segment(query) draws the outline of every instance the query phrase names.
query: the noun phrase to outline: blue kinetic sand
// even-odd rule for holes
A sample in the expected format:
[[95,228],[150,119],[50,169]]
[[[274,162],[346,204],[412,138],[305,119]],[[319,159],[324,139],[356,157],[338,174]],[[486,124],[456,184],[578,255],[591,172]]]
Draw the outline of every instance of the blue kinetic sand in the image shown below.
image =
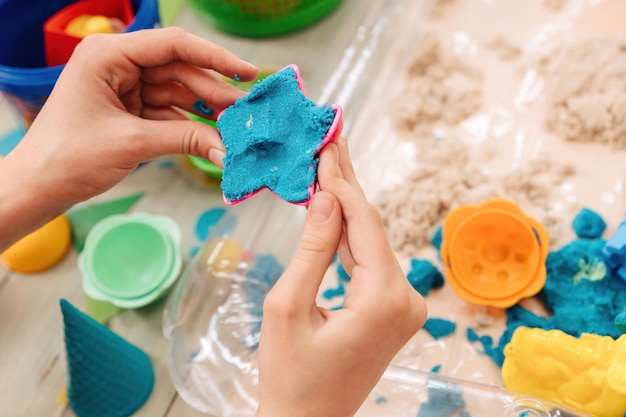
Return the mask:
[[154,373],[152,365],[147,355],[137,347],[129,343],[103,325],[78,310],[66,300],[61,300],[60,304],[63,315],[65,340],[68,368],[68,396],[71,407],[78,417],[126,417],[131,415],[141,407],[151,394],[154,383]]
[[296,66],[289,66],[255,84],[250,93],[222,112],[217,123],[226,151],[221,187],[227,204],[236,204],[266,187],[286,201],[304,205],[311,197],[317,174],[318,154],[322,147],[339,133],[341,112],[338,106],[318,106],[304,94]]
[[448,320],[443,319],[439,318],[428,318],[425,323],[423,327],[432,337],[436,340],[440,338],[448,336],[452,334],[456,331],[456,324]]
[[413,258],[411,261],[411,268],[406,277],[414,289],[424,296],[428,294],[430,290],[442,287],[444,283],[443,276],[439,270],[429,261],[425,259],[417,259]]
[[584,208],[575,217],[572,225],[575,232],[578,237],[581,238],[593,239],[601,237],[607,227],[606,223],[600,215],[590,209]]

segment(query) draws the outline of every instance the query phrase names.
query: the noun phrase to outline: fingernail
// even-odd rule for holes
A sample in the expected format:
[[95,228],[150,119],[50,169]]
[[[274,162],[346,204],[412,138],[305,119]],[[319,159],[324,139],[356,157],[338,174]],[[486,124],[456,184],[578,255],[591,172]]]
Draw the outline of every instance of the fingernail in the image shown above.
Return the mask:
[[329,194],[325,193],[315,195],[311,202],[310,208],[310,212],[311,218],[315,223],[322,223],[326,221],[330,216],[334,207],[335,201]]
[[225,152],[220,149],[212,148],[209,150],[208,157],[209,161],[210,161],[219,167],[223,167],[223,159],[225,156]]
[[253,69],[257,70],[258,68],[254,65],[251,63],[247,61],[242,61],[246,64]]

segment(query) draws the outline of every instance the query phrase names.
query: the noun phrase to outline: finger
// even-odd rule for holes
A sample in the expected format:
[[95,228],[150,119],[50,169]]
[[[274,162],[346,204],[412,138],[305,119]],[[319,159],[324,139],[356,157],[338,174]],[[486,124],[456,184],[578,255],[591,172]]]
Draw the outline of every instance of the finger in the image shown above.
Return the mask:
[[207,70],[192,66],[179,60],[168,64],[157,67],[144,70],[141,77],[144,82],[159,85],[164,83],[177,82],[183,86],[198,98],[202,98],[213,106],[223,108],[230,106],[239,98],[247,94],[234,86],[218,79]]
[[[318,170],[318,187],[320,190],[325,188],[335,178],[343,178],[343,174],[339,165],[339,150],[337,144],[333,143],[329,143],[322,150],[320,154]],[[337,251],[340,260],[347,274],[351,275],[355,262],[351,253],[346,234],[346,227],[345,222],[342,225],[342,233]]]
[[357,179],[349,153],[349,146],[348,142],[345,137],[340,137],[336,142],[338,148],[339,158],[339,165],[343,176],[346,181],[351,184],[354,188],[358,190],[364,195],[364,193],[360,184]]
[[156,107],[167,107],[174,106],[189,111],[193,111],[193,104],[197,99],[197,97],[182,85],[175,82],[168,82],[170,83],[156,84],[144,84],[142,91],[142,99],[145,105]]
[[185,115],[179,110],[170,106],[156,106],[144,105],[141,115],[144,119],[157,120],[189,120],[189,117]]
[[238,78],[244,81],[254,80],[258,73],[258,69],[251,64],[239,58],[234,54],[226,49],[177,27],[144,30],[118,34],[112,36],[124,37],[123,41],[116,41],[115,45],[119,45],[124,55],[138,66],[145,68],[159,66],[175,61],[182,61],[201,68],[213,69],[230,78]]
[[311,198],[300,243],[290,263],[285,272],[274,288],[274,296],[278,296],[285,300],[291,300],[295,310],[310,312],[312,307],[315,303],[321,282],[336,252],[342,229],[341,210],[336,198],[332,194],[325,192],[318,192]]
[[388,243],[382,220],[376,209],[368,203],[360,187],[350,184],[344,177],[339,165],[339,150],[335,144],[328,144],[320,156],[320,161],[318,171],[318,178],[321,189],[328,191],[337,197],[340,203],[346,228],[345,233],[346,239],[340,249],[343,250],[344,256],[349,262],[348,251],[355,265],[375,267],[389,261],[394,256]]
[[[210,120],[216,120],[217,116],[224,109],[223,107],[211,106],[206,105],[205,101],[197,98],[197,96],[181,85],[175,82],[155,85],[151,84],[145,84],[142,90],[142,100],[144,108],[152,107],[163,108],[174,106],[178,108]],[[144,117],[151,118],[146,116],[145,110],[143,113]],[[183,115],[182,119],[187,117]]]
[[223,167],[224,147],[218,132],[207,124],[197,121],[187,120],[151,120],[141,119],[141,133],[134,138],[129,146],[139,155],[145,155],[148,160],[160,156],[172,154],[187,154],[207,159],[220,167]]

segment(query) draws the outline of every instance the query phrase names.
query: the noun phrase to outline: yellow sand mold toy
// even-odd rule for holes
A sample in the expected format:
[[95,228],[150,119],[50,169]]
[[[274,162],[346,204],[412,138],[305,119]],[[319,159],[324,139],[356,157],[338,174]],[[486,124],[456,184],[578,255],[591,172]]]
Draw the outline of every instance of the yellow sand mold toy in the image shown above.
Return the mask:
[[626,412],[626,334],[615,340],[611,337],[592,334],[584,334],[578,339],[559,330],[546,330],[538,328],[519,327],[514,333],[511,341],[504,349],[505,360],[502,369],[502,374],[505,385],[508,389],[534,395],[579,409],[600,417],[623,417]]

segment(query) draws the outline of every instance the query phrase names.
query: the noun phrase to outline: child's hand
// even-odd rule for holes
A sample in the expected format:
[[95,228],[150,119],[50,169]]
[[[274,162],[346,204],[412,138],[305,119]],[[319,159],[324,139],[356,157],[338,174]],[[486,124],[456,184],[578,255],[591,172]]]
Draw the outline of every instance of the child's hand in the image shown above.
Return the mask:
[[[395,355],[423,324],[426,318],[425,301],[410,285],[389,246],[379,213],[367,201],[357,181],[349,158],[345,139],[340,139],[337,144],[328,144],[321,154],[318,175],[320,191],[314,195],[309,207],[301,243],[290,265],[266,298],[259,351],[260,397],[259,417],[342,417],[354,415]],[[321,281],[336,251],[351,278],[349,293],[342,310],[330,311],[316,307],[316,299]]]
[[218,132],[202,122],[190,121],[180,110],[186,110],[202,115],[194,109],[194,103],[200,99],[205,101],[195,109],[211,108],[213,117],[245,93],[218,78],[212,70],[231,78],[237,77],[244,81],[254,79],[259,70],[226,50],[179,28],[166,28],[111,35],[100,34],[87,36],[78,46],[59,78],[53,91],[22,141],[0,164],[0,199],[10,195],[12,207],[0,206],[0,214],[9,221],[11,212],[18,211],[22,222],[28,219],[35,224],[16,226],[0,237],[0,248],[10,240],[2,237],[22,234],[36,225],[65,211],[74,204],[105,191],[123,179],[141,163],[161,155],[184,153],[206,158],[219,165],[225,152]]

